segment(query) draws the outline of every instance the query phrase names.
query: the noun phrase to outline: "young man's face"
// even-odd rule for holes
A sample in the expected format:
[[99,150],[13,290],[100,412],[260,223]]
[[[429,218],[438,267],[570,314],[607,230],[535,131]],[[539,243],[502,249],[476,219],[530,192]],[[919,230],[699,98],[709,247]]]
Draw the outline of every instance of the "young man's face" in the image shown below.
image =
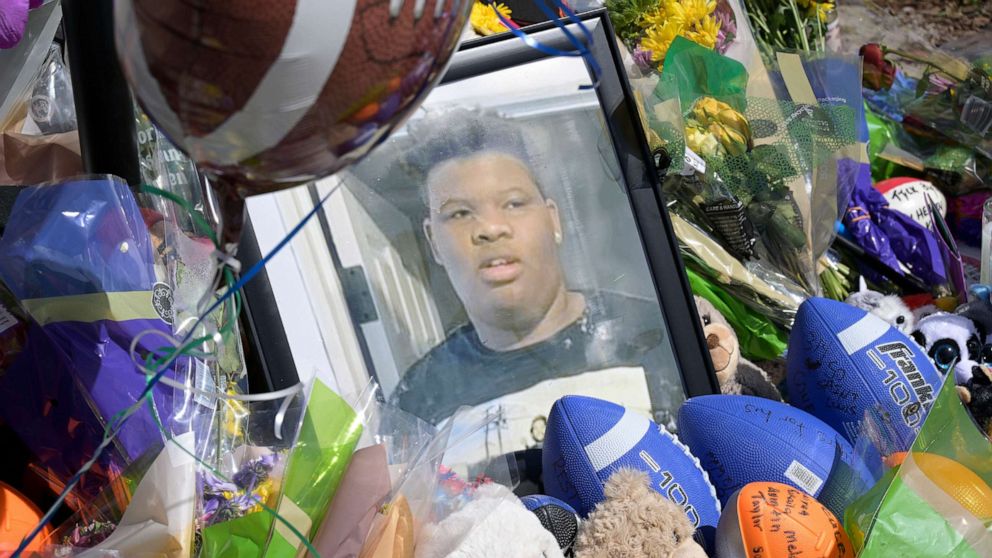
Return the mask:
[[458,295],[473,321],[482,320],[495,327],[509,328],[530,323],[544,316],[563,284],[556,246],[561,240],[561,228],[557,209],[553,201],[544,199],[527,168],[518,158],[497,152],[484,152],[470,157],[446,161],[432,170],[427,181],[430,214],[423,224],[436,259],[445,269]]

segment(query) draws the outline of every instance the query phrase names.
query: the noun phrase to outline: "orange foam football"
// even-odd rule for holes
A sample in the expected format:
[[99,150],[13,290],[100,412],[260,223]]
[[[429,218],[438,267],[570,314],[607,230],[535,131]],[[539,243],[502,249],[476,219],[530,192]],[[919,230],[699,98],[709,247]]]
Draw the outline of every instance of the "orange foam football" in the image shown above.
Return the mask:
[[[16,550],[22,540],[35,526],[41,520],[42,514],[32,502],[7,484],[0,482],[0,555]],[[50,533],[47,526],[44,531],[26,548],[31,551],[41,551],[42,543]]]
[[718,526],[716,545],[717,558],[785,558],[795,556],[807,558],[854,558],[853,547],[839,520],[826,508],[805,492],[785,484],[773,482],[756,482],[746,485],[733,495],[725,508]]

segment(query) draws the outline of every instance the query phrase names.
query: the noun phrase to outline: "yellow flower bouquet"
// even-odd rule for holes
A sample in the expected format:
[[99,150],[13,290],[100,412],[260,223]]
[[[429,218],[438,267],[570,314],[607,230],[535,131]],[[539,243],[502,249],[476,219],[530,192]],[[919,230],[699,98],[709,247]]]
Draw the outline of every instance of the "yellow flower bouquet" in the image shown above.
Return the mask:
[[670,46],[676,37],[681,36],[709,49],[724,53],[735,37],[736,27],[732,10],[725,0],[608,0],[606,5],[619,37],[631,48],[635,62],[643,69],[654,69],[660,71]]

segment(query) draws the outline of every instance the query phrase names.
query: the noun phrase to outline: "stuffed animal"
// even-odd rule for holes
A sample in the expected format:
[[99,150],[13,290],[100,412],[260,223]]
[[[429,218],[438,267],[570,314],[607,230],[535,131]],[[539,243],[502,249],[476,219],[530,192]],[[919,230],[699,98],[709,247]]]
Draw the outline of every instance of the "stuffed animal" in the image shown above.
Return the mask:
[[609,478],[604,487],[605,497],[579,526],[579,533],[575,547],[575,558],[597,558],[606,557],[627,558],[705,558],[706,554],[693,538],[694,529],[682,508],[650,487],[648,474],[631,469],[620,469]]
[[989,300],[987,287],[976,285],[970,290],[973,297],[969,302],[958,307],[955,313],[971,320],[975,327],[982,346],[978,361],[981,366],[972,370],[972,377],[965,384],[957,386],[962,400],[987,436],[992,437],[992,371],[988,368],[992,363],[992,301]]
[[746,394],[781,401],[782,396],[774,384],[763,370],[743,357],[740,352],[740,347],[736,334],[724,317],[710,302],[700,296],[694,296],[697,310],[703,324],[703,328],[712,361],[720,384],[721,392],[725,394]]
[[903,333],[909,335],[914,329],[916,319],[914,314],[898,295],[884,295],[878,291],[869,290],[862,276],[859,285],[859,291],[849,295],[845,302],[850,305],[854,306],[879,317]]
[[972,321],[978,333],[980,341],[984,344],[992,343],[992,301],[977,298],[959,306],[954,313],[965,317]]
[[982,366],[964,386],[957,386],[960,397],[985,435],[992,439],[992,369]]
[[939,371],[946,375],[953,370],[956,384],[963,385],[971,379],[973,374],[980,369],[979,363],[983,345],[979,339],[978,332],[973,322],[962,315],[939,312],[929,315],[920,321],[911,335],[915,342],[923,347]]
[[437,523],[425,525],[418,538],[415,553],[416,558],[565,558],[555,536],[544,528],[537,516],[527,509],[521,501],[506,487],[494,483],[480,486],[469,503]]

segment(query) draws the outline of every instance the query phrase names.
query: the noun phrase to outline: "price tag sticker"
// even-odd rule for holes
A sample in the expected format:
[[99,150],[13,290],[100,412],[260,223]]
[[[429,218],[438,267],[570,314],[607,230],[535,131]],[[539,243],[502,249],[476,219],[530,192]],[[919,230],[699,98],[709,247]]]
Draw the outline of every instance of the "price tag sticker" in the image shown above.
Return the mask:
[[685,164],[682,171],[682,175],[689,175],[693,174],[693,171],[697,172],[701,174],[705,174],[706,167],[706,163],[701,157],[688,147],[686,147],[684,151],[684,160]]

